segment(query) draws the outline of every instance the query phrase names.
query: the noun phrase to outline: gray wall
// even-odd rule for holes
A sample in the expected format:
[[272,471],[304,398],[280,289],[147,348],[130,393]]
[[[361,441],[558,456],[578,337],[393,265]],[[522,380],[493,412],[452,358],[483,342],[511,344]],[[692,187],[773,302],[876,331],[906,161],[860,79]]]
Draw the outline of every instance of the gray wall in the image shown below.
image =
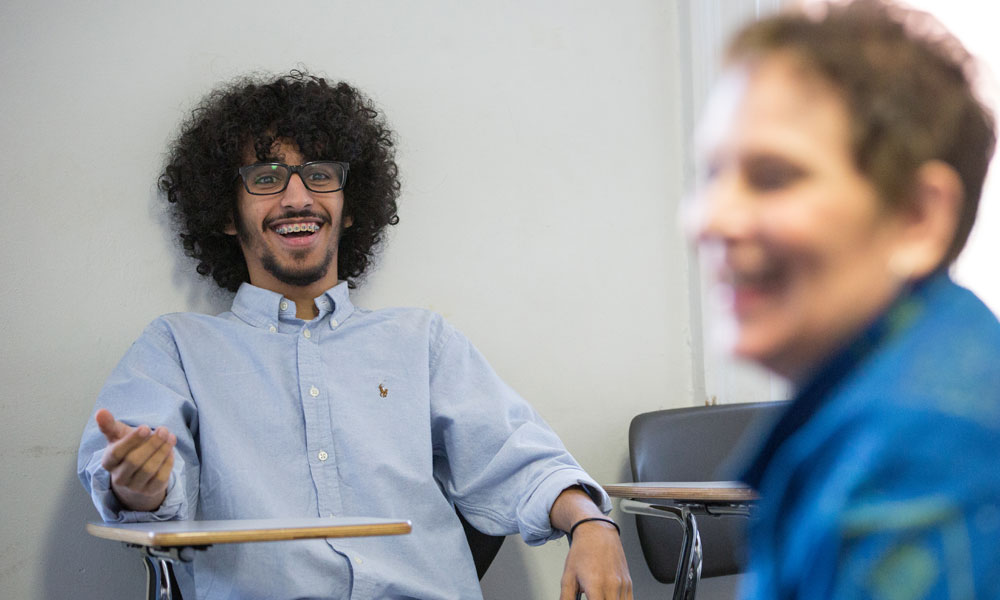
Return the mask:
[[[694,403],[690,308],[688,260],[674,220],[682,189],[684,143],[679,9],[663,0],[514,2],[268,2],[4,2],[0,11],[0,135],[9,158],[2,177],[2,333],[0,449],[0,591],[7,598],[123,598],[141,593],[139,561],[116,544],[88,538],[82,524],[97,516],[74,475],[78,437],[103,380],[144,325],[161,313],[184,310],[219,312],[229,301],[179,257],[154,188],[167,141],[196,98],[220,81],[251,70],[283,71],[297,65],[362,86],[386,110],[400,137],[399,162],[405,179],[400,216],[380,266],[357,296],[362,306],[417,305],[440,311],[476,342],[502,376],[534,404],[599,482],[627,480],[627,422],[639,412]],[[483,584],[488,598],[556,598],[566,542],[528,549],[515,538],[504,550]],[[639,598],[665,597],[667,588],[652,582],[641,560],[631,517],[622,528]],[[731,582],[708,582],[704,598],[730,595]]]

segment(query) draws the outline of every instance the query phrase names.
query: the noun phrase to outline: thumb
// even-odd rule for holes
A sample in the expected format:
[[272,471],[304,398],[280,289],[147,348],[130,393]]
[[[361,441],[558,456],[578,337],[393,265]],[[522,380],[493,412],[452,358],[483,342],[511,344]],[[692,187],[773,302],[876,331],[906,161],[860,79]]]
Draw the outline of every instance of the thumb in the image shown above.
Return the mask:
[[105,436],[109,443],[114,443],[126,435],[132,428],[125,424],[115,420],[111,412],[105,409],[100,409],[95,416],[96,422],[100,430]]

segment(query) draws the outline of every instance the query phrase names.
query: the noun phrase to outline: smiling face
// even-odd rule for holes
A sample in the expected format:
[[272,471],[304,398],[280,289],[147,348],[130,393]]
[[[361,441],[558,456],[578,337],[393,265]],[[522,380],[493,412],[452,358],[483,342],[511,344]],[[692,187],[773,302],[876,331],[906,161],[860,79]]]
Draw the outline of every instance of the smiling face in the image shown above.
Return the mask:
[[[308,191],[298,175],[292,175],[285,190],[279,194],[250,195],[243,186],[239,185],[237,221],[225,232],[237,236],[247,264],[251,283],[256,286],[278,292],[290,298],[314,298],[338,283],[337,262],[338,247],[342,225],[349,228],[351,221],[349,217],[342,220],[344,198],[343,191],[320,193]],[[278,161],[291,165],[299,165],[307,161],[292,142],[280,141],[274,148],[273,155]],[[246,160],[247,164],[257,162],[252,153]]]
[[714,93],[701,130],[700,153],[708,175],[688,208],[688,223],[702,256],[716,277],[726,313],[727,344],[736,355],[753,360],[792,380],[800,380],[877,316],[897,295],[903,281],[890,273],[890,265],[902,245],[905,219],[885,207],[872,183],[856,169],[849,145],[850,120],[845,104],[830,84],[801,68],[793,58],[776,54],[751,65],[739,65],[729,72]]

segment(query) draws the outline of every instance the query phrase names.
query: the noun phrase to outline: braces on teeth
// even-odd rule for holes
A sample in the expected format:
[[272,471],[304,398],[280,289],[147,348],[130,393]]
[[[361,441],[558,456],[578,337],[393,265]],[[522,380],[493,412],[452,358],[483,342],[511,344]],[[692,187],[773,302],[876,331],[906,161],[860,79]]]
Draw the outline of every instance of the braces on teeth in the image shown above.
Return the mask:
[[296,223],[298,224],[284,225],[275,228],[275,232],[281,235],[298,232],[315,232],[319,230],[319,225],[315,223]]

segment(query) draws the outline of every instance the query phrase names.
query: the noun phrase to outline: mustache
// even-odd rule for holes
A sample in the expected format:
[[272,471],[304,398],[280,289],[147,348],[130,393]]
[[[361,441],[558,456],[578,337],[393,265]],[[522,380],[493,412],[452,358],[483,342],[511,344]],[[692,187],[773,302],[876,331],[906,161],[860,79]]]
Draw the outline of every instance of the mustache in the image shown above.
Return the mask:
[[265,232],[275,222],[280,220],[297,219],[314,219],[328,225],[332,223],[330,216],[325,214],[318,213],[307,209],[302,210],[288,210],[271,218],[265,220],[262,225]]

